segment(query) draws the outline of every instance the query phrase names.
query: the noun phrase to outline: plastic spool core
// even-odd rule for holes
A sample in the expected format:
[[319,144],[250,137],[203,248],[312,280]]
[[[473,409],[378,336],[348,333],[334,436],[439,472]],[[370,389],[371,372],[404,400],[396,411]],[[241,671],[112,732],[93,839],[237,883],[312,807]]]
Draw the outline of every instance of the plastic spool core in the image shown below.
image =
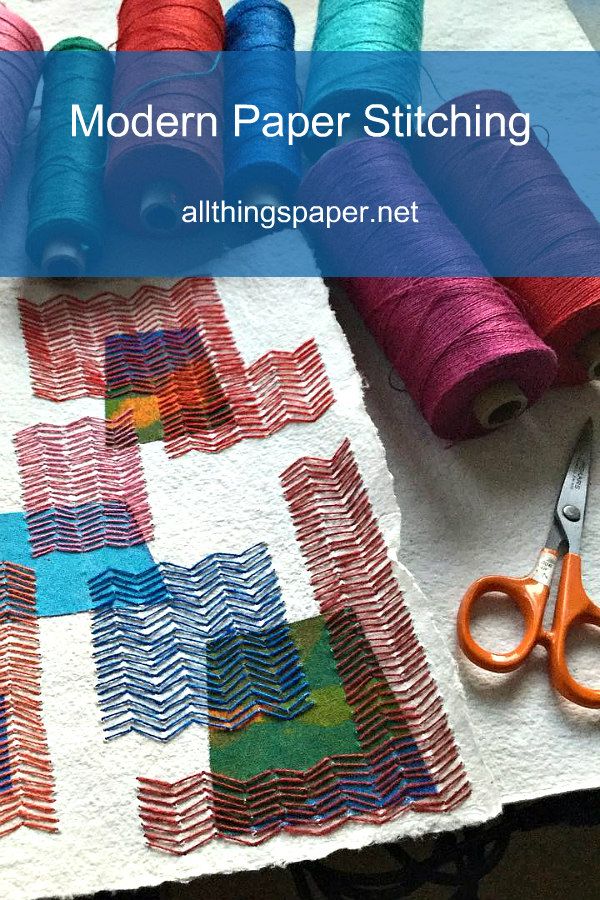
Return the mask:
[[576,354],[586,368],[590,380],[600,380],[600,329],[589,334],[579,345],[576,351]]
[[528,399],[522,392],[517,384],[511,381],[506,381],[492,385],[477,396],[473,404],[473,412],[481,427],[487,430],[493,430],[516,418],[524,412],[528,405]]
[[336,146],[340,146],[354,141],[363,139],[367,136],[362,127],[357,124],[356,122],[351,120],[344,130],[342,135],[336,141]]
[[174,233],[180,226],[182,205],[179,186],[169,181],[158,181],[149,185],[144,191],[140,205],[140,220],[147,231],[157,234]]
[[77,278],[85,275],[86,263],[86,255],[82,246],[67,239],[63,240],[55,239],[46,246],[42,256],[41,265],[44,276],[53,277]]
[[257,185],[250,188],[244,197],[244,202],[247,206],[251,205],[259,208],[266,207],[272,207],[277,208],[281,206],[284,201],[283,197],[278,194],[276,188],[269,186],[263,186]]

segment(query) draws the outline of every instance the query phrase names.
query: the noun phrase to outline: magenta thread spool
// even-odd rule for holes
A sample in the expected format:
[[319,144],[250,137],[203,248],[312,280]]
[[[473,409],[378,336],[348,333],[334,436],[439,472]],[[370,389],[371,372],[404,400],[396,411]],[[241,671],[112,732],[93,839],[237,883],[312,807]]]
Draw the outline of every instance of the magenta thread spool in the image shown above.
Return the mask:
[[[313,237],[341,272],[350,258],[355,266],[363,259],[370,272],[378,267],[377,258],[381,258],[380,271],[389,271],[389,259],[414,259],[430,277],[408,278],[345,278],[345,289],[434,432],[441,438],[456,440],[480,435],[515,418],[546,391],[555,379],[557,368],[555,353],[536,336],[517,307],[511,294],[487,275],[481,262],[416,174],[403,146],[392,141],[363,139],[330,150],[307,174],[300,189],[300,202],[309,205],[384,204],[401,205],[409,196],[428,211],[417,228],[411,230],[402,225],[381,227],[368,221],[361,225],[340,223],[330,230],[312,227]],[[436,271],[449,272],[455,264],[456,277],[436,277]],[[465,270],[475,273],[475,277],[463,278]]]
[[[505,275],[520,273],[521,277],[502,278],[502,282],[520,295],[523,308],[534,329],[559,355],[559,383],[574,384],[600,379],[600,225],[592,211],[584,204],[550,152],[545,148],[532,129],[527,142],[515,147],[495,118],[500,113],[506,123],[523,114],[509,94],[489,89],[462,95],[446,103],[435,112],[449,114],[451,104],[461,114],[473,119],[475,112],[492,121],[490,137],[467,135],[463,118],[458,121],[456,135],[439,138],[428,137],[414,143],[415,165],[450,217],[493,272]],[[569,271],[572,275],[554,276]]]

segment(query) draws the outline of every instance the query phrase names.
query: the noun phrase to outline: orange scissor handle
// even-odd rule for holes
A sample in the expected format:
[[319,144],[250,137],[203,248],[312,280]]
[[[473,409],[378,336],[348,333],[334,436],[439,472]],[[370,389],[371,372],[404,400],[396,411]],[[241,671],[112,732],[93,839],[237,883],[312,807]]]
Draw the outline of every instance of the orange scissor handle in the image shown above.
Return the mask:
[[548,648],[551,680],[554,686],[559,693],[573,703],[590,708],[600,708],[600,691],[581,684],[573,678],[569,671],[566,659],[566,643],[569,632],[576,624],[592,624],[600,627],[600,608],[590,600],[583,586],[581,568],[581,559],[578,554],[568,553],[564,558],[552,628],[546,633],[544,642]]
[[[514,671],[528,656],[537,642],[543,641],[543,615],[550,591],[548,586],[530,577],[519,578],[498,575],[484,577],[474,582],[464,596],[459,609],[457,621],[457,630],[459,645],[467,657],[479,667],[493,672],[504,673]],[[479,645],[472,635],[471,626],[474,606],[485,594],[500,593],[506,595],[519,609],[524,619],[525,631],[523,638],[516,648],[508,652],[498,653],[487,650]]]

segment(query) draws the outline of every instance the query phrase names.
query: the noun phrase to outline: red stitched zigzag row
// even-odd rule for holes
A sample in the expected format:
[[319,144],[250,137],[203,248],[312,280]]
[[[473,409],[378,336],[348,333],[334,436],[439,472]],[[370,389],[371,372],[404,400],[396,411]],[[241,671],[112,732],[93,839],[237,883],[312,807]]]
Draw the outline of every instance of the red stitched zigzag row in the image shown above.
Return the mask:
[[333,394],[315,340],[309,340],[294,351],[270,351],[247,368],[238,351],[212,279],[185,279],[168,290],[145,285],[130,298],[107,293],[85,301],[62,294],[40,305],[20,300],[22,326],[28,351],[35,394],[53,400],[105,395],[105,340],[112,335],[195,329],[229,409],[212,424],[206,415],[207,365],[187,365],[164,378],[166,360],[148,358],[148,367],[154,380],[167,453],[176,457],[193,449],[209,452],[220,451],[245,438],[265,438],[291,422],[315,422],[333,403]]
[[27,523],[34,557],[55,550],[85,552],[107,546],[130,546],[150,541],[153,535],[152,519],[146,492],[141,458],[131,414],[127,412],[109,423],[89,417],[65,425],[39,424],[20,431],[15,437]]
[[216,452],[227,448],[245,438],[267,438],[291,422],[314,422],[332,405],[333,397],[316,344],[312,339],[292,352],[271,351],[256,362],[246,372],[241,367],[236,374],[231,369],[225,374],[217,357],[217,374],[229,407],[228,415],[222,415],[219,426],[211,425],[202,411],[204,389],[194,378],[189,379],[190,368],[181,373],[174,373],[162,389],[157,392],[158,405],[164,430],[165,447],[172,456],[179,456],[193,449],[208,452]]
[[282,832],[297,835],[322,835],[330,833],[348,821],[382,825],[406,810],[408,789],[400,790],[385,808],[378,808],[370,790],[373,773],[383,782],[391,766],[392,741],[365,756],[342,755],[324,759],[307,771],[275,770],[262,773],[246,782],[203,771],[173,784],[147,779],[139,778],[140,813],[147,841],[152,848],[177,855],[185,855],[216,837],[247,845],[257,845]]
[[106,388],[104,367],[106,338],[112,335],[169,330],[202,326],[214,341],[222,337],[230,344],[229,328],[213,282],[209,279],[185,279],[169,289],[144,285],[129,298],[108,291],[87,299],[64,294],[55,296],[38,305],[25,299],[19,299],[22,329],[26,343],[35,395],[56,401],[87,397],[104,397]]
[[2,763],[0,777],[0,836],[4,836],[22,826],[53,832],[58,831],[54,807],[54,784],[40,702],[40,658],[37,620],[35,610],[35,577],[32,569],[5,562],[0,564],[0,717],[3,726],[0,732],[0,759]]
[[367,638],[438,789],[437,796],[415,801],[411,808],[444,811],[463,801],[470,792],[470,787],[424,652],[416,636],[363,482],[347,438],[330,460],[301,457],[284,472],[281,480],[322,614],[327,616],[346,607],[353,611]]

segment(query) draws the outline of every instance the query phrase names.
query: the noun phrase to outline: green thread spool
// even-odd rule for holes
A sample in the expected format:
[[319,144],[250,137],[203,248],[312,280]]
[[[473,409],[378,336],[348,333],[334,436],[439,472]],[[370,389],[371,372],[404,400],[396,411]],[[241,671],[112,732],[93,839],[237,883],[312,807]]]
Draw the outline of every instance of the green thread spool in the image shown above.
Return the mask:
[[[310,117],[321,110],[335,117],[344,112],[350,112],[353,118],[345,122],[344,136],[346,140],[365,136],[361,129],[357,131],[357,119],[361,119],[365,107],[372,103],[383,103],[388,106],[418,104],[420,95],[420,66],[419,53],[422,45],[424,0],[320,0],[317,23],[312,49],[313,53],[306,95],[305,110]],[[337,138],[309,138],[305,142],[306,153],[314,160],[333,146]],[[381,51],[391,53],[388,61],[384,55],[375,58]],[[405,54],[400,62],[397,53]],[[334,58],[329,54],[342,52]],[[350,53],[345,61],[343,52]]]
[[49,51],[44,68],[44,85],[35,169],[30,187],[28,232],[26,246],[29,256],[42,270],[45,275],[78,277],[84,274],[89,264],[102,253],[104,228],[103,175],[107,152],[107,140],[93,129],[88,138],[79,127],[75,137],[71,136],[72,104],[79,104],[85,121],[89,122],[97,103],[109,107],[114,65],[110,54],[101,44],[83,37],[72,37],[59,42]]

